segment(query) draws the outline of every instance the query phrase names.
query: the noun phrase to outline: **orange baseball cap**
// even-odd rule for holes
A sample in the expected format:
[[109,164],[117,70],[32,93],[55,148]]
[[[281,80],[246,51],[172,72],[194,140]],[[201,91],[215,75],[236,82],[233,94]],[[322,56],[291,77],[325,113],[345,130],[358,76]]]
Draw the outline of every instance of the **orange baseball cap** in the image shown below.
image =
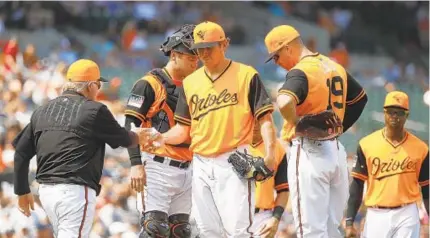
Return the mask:
[[86,59],[80,59],[71,64],[68,69],[67,74],[67,80],[73,82],[83,82],[98,81],[107,82],[107,80],[100,75],[100,70],[98,66],[94,61]]
[[292,41],[300,36],[299,32],[293,27],[288,25],[281,25],[276,27],[275,27],[266,35],[265,40],[265,44],[268,51],[269,55],[266,61],[265,60],[266,63],[270,61],[280,49]]
[[407,110],[409,110],[409,101],[408,96],[406,93],[399,91],[392,91],[386,95],[384,106],[384,108],[391,107],[396,107],[401,108]]
[[224,30],[221,26],[213,22],[207,21],[204,22],[199,24],[194,28],[193,34],[194,42],[190,49],[207,48],[209,48],[214,46],[219,42],[223,41],[226,39]]

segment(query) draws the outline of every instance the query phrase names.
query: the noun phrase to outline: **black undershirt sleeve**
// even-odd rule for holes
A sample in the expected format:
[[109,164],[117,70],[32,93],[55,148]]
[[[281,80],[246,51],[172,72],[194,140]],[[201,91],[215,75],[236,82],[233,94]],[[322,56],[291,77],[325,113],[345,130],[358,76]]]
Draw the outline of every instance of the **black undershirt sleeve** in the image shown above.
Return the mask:
[[347,87],[346,104],[345,113],[343,121],[343,132],[346,132],[358,119],[361,115],[367,103],[368,99],[366,94],[364,90],[360,84],[347,72]]
[[346,217],[345,221],[347,226],[352,226],[353,223],[359,209],[360,208],[363,194],[364,186],[364,181],[357,178],[353,178],[353,180],[350,186],[349,191],[350,196],[349,197],[347,207]]
[[287,174],[288,169],[288,165],[286,157],[286,155],[284,155],[277,169],[277,171],[275,177],[275,188],[278,194],[279,193],[286,191],[290,191],[289,190],[288,186],[284,186],[284,185],[288,185],[288,172]]
[[[131,163],[131,166],[137,165],[141,165],[142,163],[141,158],[141,154],[140,150],[139,145],[138,146],[130,148],[127,148]],[[133,124],[137,127],[140,127],[141,123],[141,120],[131,115],[126,115],[125,126],[126,129],[129,130],[131,129],[131,123],[135,123]]]

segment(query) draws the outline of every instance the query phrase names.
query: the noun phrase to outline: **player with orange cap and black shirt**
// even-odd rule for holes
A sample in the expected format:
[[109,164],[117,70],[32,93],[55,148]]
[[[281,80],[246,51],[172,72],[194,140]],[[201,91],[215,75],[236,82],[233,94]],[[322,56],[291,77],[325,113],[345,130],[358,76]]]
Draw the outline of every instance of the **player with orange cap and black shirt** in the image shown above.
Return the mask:
[[[256,190],[255,194],[256,198],[255,207],[255,212],[253,224],[253,230],[257,237],[274,237],[277,233],[281,219],[288,201],[289,191],[287,171],[287,163],[286,154],[284,148],[279,140],[277,140],[275,150],[276,165],[274,171],[275,171],[275,175],[266,181],[256,183]],[[257,157],[264,157],[265,153],[265,148],[261,136],[260,127],[258,122],[256,122],[254,128],[253,141],[250,148],[250,154]]]
[[[312,52],[305,47],[298,32],[294,27],[287,25],[281,25],[272,29],[265,38],[265,44],[269,54],[267,62],[271,60],[288,71],[285,82],[278,92],[277,103],[284,120],[284,124],[281,133],[281,138],[285,145],[290,146],[288,153],[288,177],[293,215],[298,237],[342,237],[339,228],[348,197],[348,174],[345,148],[336,138],[353,125],[359,117],[365,106],[367,99],[365,92],[358,82],[340,65],[323,55]],[[336,118],[336,130],[332,131],[328,130],[324,133],[330,134],[330,139],[312,137],[304,135],[296,136],[296,126],[300,117],[311,115],[316,117],[329,114]],[[323,125],[332,123],[332,121],[324,119],[318,123]],[[313,129],[316,125],[308,125],[305,129]]]
[[[30,160],[36,155],[37,161],[36,179],[39,184],[38,193],[40,201],[52,225],[54,236],[59,238],[70,237],[89,237],[96,214],[96,198],[101,190],[100,182],[103,169],[106,143],[112,148],[137,146],[144,138],[140,136],[141,129],[129,131],[119,125],[107,106],[95,100],[102,83],[107,81],[100,75],[99,66],[93,61],[86,59],[80,59],[71,64],[67,71],[67,81],[63,87],[63,93],[58,97],[37,108],[32,114],[30,122],[17,136],[12,143],[16,151],[14,155],[14,190],[18,197],[18,208],[25,216],[31,216],[30,209],[34,210],[34,199],[30,189],[28,177]],[[132,165],[131,170],[131,188],[138,192],[144,190],[143,176],[139,176],[144,169],[142,165]]]
[[364,183],[367,182],[367,189],[364,199],[364,203],[367,207],[366,220],[362,237],[376,238],[383,237],[401,237],[416,238],[420,237],[420,221],[417,203],[423,200],[428,214],[429,208],[429,146],[404,128],[405,123],[409,115],[409,100],[406,93],[398,91],[394,91],[387,94],[384,105],[385,127],[361,139],[357,151],[357,158],[351,174],[353,178],[350,188],[350,195],[346,217],[346,237],[355,237],[356,232],[353,226],[354,219],[361,204],[363,193]]
[[253,236],[252,229],[255,200],[255,181],[239,177],[234,171],[233,165],[229,161],[229,156],[238,151],[244,153],[252,142],[253,131],[255,120],[259,120],[265,150],[264,163],[269,170],[273,170],[275,162],[274,154],[276,139],[276,133],[272,117],[273,105],[269,96],[257,72],[253,67],[228,59],[225,55],[229,42],[222,27],[215,23],[206,21],[197,25],[193,32],[194,40],[193,47],[204,65],[183,80],[183,91],[180,95],[175,113],[175,118],[178,123],[166,133],[155,136],[153,140],[163,146],[167,144],[178,144],[184,142],[186,138],[191,137],[191,144],[190,148],[194,154],[193,159],[193,214],[201,237],[225,237],[248,238]]

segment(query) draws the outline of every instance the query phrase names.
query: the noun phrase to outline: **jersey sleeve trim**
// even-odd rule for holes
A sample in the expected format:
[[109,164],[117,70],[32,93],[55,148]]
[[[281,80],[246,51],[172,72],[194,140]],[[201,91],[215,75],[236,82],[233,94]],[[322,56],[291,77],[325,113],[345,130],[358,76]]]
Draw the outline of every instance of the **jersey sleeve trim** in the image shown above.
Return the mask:
[[367,181],[368,177],[356,172],[351,172],[351,176],[358,179],[365,181]]
[[289,189],[289,184],[287,183],[284,183],[280,184],[276,186],[275,185],[275,190],[278,191],[286,189]]
[[347,106],[348,105],[351,105],[357,102],[362,98],[365,96],[365,92],[364,89],[363,89],[356,98],[352,99],[354,100],[346,101]]
[[262,142],[263,144],[263,139],[259,139],[257,142],[253,142],[252,141],[251,146],[254,148],[258,147]]
[[175,115],[174,118],[176,121],[182,124],[184,124],[190,126],[191,124],[191,120],[188,119],[180,116],[179,115]]
[[287,95],[292,96],[295,100],[297,105],[298,103],[299,105],[299,99],[297,95],[293,92],[289,90],[288,90],[283,89],[279,90],[278,94],[281,95]]
[[146,121],[146,117],[143,115],[135,111],[131,110],[125,110],[125,115],[129,115],[133,116],[137,118],[143,122]]
[[265,106],[264,106],[260,108],[255,112],[255,116],[253,117],[258,118],[264,113],[267,112],[271,111],[270,112],[274,111],[274,108],[272,104],[270,104]]
[[429,184],[429,180],[424,180],[426,181],[419,182],[419,185],[422,187],[430,185]]

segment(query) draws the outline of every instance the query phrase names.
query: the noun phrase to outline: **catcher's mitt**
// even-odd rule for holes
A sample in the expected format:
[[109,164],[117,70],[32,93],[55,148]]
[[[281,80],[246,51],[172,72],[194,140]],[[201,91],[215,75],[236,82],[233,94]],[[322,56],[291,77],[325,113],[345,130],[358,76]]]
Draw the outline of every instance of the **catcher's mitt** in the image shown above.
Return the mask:
[[[262,181],[267,179],[273,176],[273,171],[266,167],[264,163],[264,159],[260,157],[255,157],[251,155],[247,154],[246,149],[244,154],[240,151],[236,151],[229,156],[228,162],[232,164],[234,170],[241,178],[248,179],[253,179],[258,181]],[[257,179],[258,174],[262,175],[262,179]]]
[[320,141],[325,140],[330,140],[335,138],[339,136],[343,131],[342,121],[340,119],[332,110],[327,110],[317,114],[307,115],[300,118],[296,126],[295,131],[295,135],[302,137]]

